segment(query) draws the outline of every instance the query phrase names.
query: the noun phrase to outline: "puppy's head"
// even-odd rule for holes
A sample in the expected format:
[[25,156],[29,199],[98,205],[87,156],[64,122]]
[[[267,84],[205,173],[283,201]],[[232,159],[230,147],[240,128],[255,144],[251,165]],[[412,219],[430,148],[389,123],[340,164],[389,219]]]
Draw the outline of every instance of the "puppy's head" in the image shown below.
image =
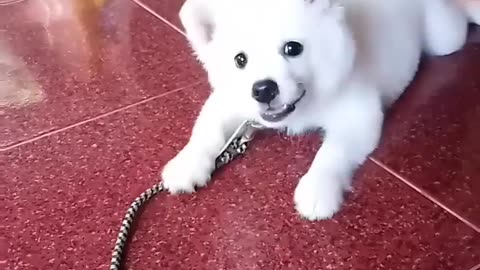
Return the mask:
[[344,11],[340,0],[187,0],[180,12],[180,17],[192,47],[199,59],[205,66],[214,90],[227,92],[231,102],[238,102],[248,114],[268,126],[284,125],[297,107],[326,103],[332,98],[339,85],[351,70],[355,55],[352,37],[344,21]]

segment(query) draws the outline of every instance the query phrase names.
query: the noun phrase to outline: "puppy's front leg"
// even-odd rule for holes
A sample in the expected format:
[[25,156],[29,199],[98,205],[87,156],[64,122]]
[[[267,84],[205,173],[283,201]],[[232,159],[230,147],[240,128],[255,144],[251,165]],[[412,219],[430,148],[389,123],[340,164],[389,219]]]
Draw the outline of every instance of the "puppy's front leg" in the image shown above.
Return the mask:
[[312,220],[331,218],[341,207],[344,191],[350,189],[352,173],[356,167],[364,162],[368,156],[377,146],[380,137],[383,118],[383,114],[379,99],[372,97],[355,97],[344,101],[332,112],[330,121],[325,125],[326,134],[323,144],[317,153],[309,170],[301,179],[295,191],[294,198],[297,211],[305,218]]
[[186,146],[171,160],[167,164],[163,170],[162,175],[164,187],[172,193],[187,192],[193,192],[195,188],[203,186],[208,182],[215,167],[215,159],[227,140],[235,130],[242,122],[241,118],[232,108],[226,106],[231,104],[225,104],[224,99],[214,92],[206,101],[199,115],[193,128],[191,136]]

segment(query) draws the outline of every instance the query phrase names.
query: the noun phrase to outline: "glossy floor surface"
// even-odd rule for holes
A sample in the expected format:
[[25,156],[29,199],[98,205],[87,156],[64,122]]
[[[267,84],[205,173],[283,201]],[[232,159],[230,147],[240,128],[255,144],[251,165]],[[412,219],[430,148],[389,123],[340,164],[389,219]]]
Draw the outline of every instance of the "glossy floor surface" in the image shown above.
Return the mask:
[[[118,227],[129,203],[145,189],[157,181],[160,169],[186,142],[194,120],[209,91],[205,74],[190,53],[176,16],[183,0],[146,0],[139,2],[128,0],[28,0],[0,6],[0,221],[0,269],[107,269]],[[356,175],[353,190],[340,213],[328,221],[308,222],[299,218],[293,209],[292,194],[298,179],[307,168],[321,139],[314,135],[292,138],[268,134],[259,135],[246,155],[217,173],[210,185],[193,195],[171,196],[162,195],[152,201],[141,215],[127,253],[127,269],[457,269],[461,270],[480,269],[480,29],[472,28],[468,43],[462,51],[447,57],[426,59],[415,82],[389,114],[382,144]]]

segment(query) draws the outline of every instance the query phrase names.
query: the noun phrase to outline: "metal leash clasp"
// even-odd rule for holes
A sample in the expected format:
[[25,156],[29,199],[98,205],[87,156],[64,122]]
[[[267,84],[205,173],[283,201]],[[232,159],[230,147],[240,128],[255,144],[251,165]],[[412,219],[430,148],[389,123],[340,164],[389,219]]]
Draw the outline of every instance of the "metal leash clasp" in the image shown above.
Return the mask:
[[254,137],[256,131],[263,128],[263,126],[255,122],[247,120],[242,123],[235,131],[226,143],[219,153],[216,160],[216,169],[230,162],[239,155],[244,153],[248,146],[248,144]]

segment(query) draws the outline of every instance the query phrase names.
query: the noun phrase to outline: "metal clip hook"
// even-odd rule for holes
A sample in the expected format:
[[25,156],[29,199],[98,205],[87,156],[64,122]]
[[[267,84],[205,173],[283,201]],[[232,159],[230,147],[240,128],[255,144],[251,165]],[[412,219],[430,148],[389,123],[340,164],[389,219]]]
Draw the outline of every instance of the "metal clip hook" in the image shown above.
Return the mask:
[[251,121],[244,121],[235,131],[229,139],[225,144],[219,153],[216,160],[216,168],[220,167],[232,161],[235,157],[242,153],[246,150],[248,142],[253,140],[255,132],[263,127],[259,124]]
[[259,124],[255,122],[249,121],[251,120],[246,120],[239,126],[227,141],[224,146],[221,150],[218,155],[220,156],[223,153],[229,148],[236,139],[240,139],[240,143],[245,143],[250,141],[253,140],[255,132],[258,130],[262,128],[263,127]]

